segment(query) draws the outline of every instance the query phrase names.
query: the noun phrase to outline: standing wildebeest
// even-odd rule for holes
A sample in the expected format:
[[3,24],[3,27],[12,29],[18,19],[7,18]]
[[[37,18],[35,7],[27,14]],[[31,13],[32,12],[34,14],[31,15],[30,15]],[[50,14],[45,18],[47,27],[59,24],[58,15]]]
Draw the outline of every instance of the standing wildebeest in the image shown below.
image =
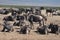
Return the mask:
[[47,16],[50,15],[54,16],[53,15],[53,10],[51,9],[46,9],[46,12]]
[[42,22],[44,26],[44,20],[47,21],[47,18],[41,15],[42,16],[34,15],[30,15],[28,19],[32,27],[34,21],[35,22],[39,22],[40,27],[42,24]]

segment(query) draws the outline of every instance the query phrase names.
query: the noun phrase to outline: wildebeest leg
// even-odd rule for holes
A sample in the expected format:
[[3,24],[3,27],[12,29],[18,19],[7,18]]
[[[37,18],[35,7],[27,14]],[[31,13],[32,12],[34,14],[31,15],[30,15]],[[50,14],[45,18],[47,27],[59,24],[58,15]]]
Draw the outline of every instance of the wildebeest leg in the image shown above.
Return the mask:
[[42,19],[40,22],[39,20],[39,25],[42,26],[44,26],[44,21]]
[[22,28],[21,28],[19,33],[23,34],[22,33]]
[[40,21],[39,24],[40,27],[42,25]]
[[12,27],[11,29],[12,33],[14,30]]
[[46,25],[45,30],[45,34],[48,35],[48,27]]
[[31,20],[30,23],[31,29],[34,29],[33,22]]
[[43,27],[44,25],[44,20],[42,21],[43,23]]
[[29,34],[30,34],[30,28],[27,28],[26,33]]
[[51,14],[53,18],[53,13],[51,13]]
[[51,18],[52,17],[52,13],[50,13]]
[[57,30],[56,34],[59,35],[60,29],[60,27],[58,27],[58,32]]
[[31,29],[34,29],[33,24],[34,23],[29,24],[31,25]]
[[7,29],[6,33],[7,32],[8,32],[12,29]]
[[48,13],[45,14],[48,16]]
[[3,33],[5,30],[5,26],[2,31]]
[[29,16],[25,15],[25,19],[28,20],[27,17]]

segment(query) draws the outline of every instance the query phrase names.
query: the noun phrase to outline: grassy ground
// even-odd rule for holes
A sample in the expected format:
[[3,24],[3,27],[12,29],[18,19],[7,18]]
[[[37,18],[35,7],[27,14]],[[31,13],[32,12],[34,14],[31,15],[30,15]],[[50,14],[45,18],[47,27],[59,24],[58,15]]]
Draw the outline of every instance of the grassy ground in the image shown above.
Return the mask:
[[[10,33],[6,32],[0,32],[0,36],[0,40],[60,40],[60,34],[58,35],[50,33],[47,35],[37,34],[39,33],[33,32],[35,31],[37,26],[38,26],[38,24],[34,24],[35,30],[31,30],[30,34],[19,34],[19,32],[15,32],[20,29],[14,29],[14,32],[8,32]],[[59,22],[60,24],[60,16],[55,16],[51,17],[47,17],[48,19],[47,24],[46,22],[47,26],[50,22],[56,23],[60,25]],[[3,23],[3,20],[2,19],[7,15],[1,15],[0,13],[0,23]],[[0,25],[0,31],[2,30],[3,26]]]

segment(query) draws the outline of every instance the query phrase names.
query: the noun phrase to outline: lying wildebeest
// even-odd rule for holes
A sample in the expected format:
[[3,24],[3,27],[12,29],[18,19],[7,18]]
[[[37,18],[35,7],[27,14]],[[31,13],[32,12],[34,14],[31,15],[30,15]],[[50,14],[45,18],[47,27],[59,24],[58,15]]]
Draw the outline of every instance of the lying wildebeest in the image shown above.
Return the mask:
[[9,10],[7,9],[1,9],[0,12],[0,14],[8,14],[9,12]]
[[19,32],[23,34],[29,34],[30,30],[30,27],[28,22],[20,20],[19,22],[13,24],[13,25],[18,26],[20,26],[20,31]]
[[59,34],[60,30],[59,32],[60,28],[57,24],[50,23],[49,27],[47,28],[52,30],[49,32]]
[[[5,21],[4,20],[3,28],[2,32],[7,32],[14,31],[12,26],[11,26],[9,22]],[[7,29],[7,30],[6,31],[6,29]]]
[[30,30],[29,25],[24,25],[26,26],[22,26],[20,29],[20,33],[23,34],[29,34],[30,32]]
[[47,34],[47,27],[48,26],[44,25],[40,27],[37,27],[37,32],[43,34]]
[[40,27],[43,23],[44,26],[44,21],[47,21],[47,18],[41,15],[42,16],[36,15],[30,15],[28,19],[28,20],[30,23],[32,27],[34,21],[35,22],[39,22]]
[[38,33],[47,34],[50,32],[50,33],[54,33],[59,34],[60,32],[60,27],[57,25],[52,23],[51,22],[49,26],[44,25],[43,27],[37,27],[37,31]]
[[14,18],[11,16],[7,16],[3,18],[3,20],[10,21],[14,21]]

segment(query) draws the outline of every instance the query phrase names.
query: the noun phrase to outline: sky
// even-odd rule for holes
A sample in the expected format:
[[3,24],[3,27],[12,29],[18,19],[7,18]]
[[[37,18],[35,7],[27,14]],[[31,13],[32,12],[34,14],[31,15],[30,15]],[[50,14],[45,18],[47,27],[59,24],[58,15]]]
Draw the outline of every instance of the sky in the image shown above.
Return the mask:
[[60,0],[0,0],[0,4],[5,5],[23,5],[26,6],[24,5],[33,6],[60,6]]

